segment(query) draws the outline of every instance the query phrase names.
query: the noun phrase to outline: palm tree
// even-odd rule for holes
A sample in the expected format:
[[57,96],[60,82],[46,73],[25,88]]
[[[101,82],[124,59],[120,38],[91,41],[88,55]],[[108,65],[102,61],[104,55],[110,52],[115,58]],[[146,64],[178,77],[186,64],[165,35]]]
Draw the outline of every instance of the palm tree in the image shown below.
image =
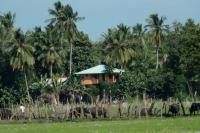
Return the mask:
[[163,33],[167,30],[168,26],[169,25],[164,25],[164,22],[166,19],[167,18],[162,16],[159,18],[158,14],[152,14],[152,16],[151,14],[147,20],[148,25],[144,26],[147,27],[148,27],[150,31],[153,35],[154,41],[155,41],[156,49],[156,70],[158,69],[159,61],[159,50],[161,43],[161,41],[163,37]]
[[83,17],[79,17],[78,14],[78,12],[74,12],[72,7],[71,6],[67,4],[68,5],[61,5],[63,4],[59,1],[55,3],[54,6],[55,9],[49,9],[49,14],[53,16],[54,17],[49,19],[46,21],[50,21],[50,24],[52,24],[56,26],[58,30],[66,40],[67,40],[70,45],[70,53],[69,72],[70,76],[72,72],[72,60],[73,44],[76,39],[78,35],[78,31],[77,29],[76,22],[77,22],[84,19]]
[[105,57],[105,62],[109,64],[110,63],[112,63],[112,65],[120,65],[122,69],[130,59],[134,56],[135,52],[132,46],[132,38],[130,30],[130,28],[122,24],[121,24],[117,26],[117,29],[108,29],[108,33],[103,35],[104,40],[103,41],[103,48],[101,49],[104,49],[103,54],[103,55],[107,55]]
[[138,42],[142,44],[143,46],[145,43],[144,37],[145,35],[145,31],[147,30],[143,30],[143,28],[142,24],[136,24],[133,28],[133,34],[136,39],[138,39]]
[[49,68],[49,74],[52,79],[53,71],[53,66],[60,66],[62,62],[63,49],[61,45],[59,37],[56,32],[51,28],[53,27],[47,27],[46,30],[46,32],[43,32],[42,36],[41,34],[41,40],[43,41],[39,42],[42,44],[39,44],[41,48],[41,52],[38,58],[42,63],[43,68],[44,67],[48,66]]
[[144,50],[145,54],[145,58],[148,52],[148,50],[145,40],[145,36],[146,28],[144,31],[143,28],[142,24],[136,24],[133,28],[133,35],[136,41],[137,41],[137,45],[138,43],[141,47],[142,45],[142,50]]
[[13,36],[11,39],[7,44],[7,49],[6,49],[10,54],[11,57],[10,62],[11,67],[12,65],[13,70],[22,70],[24,74],[25,83],[26,85],[26,89],[28,97],[29,102],[31,102],[29,90],[27,78],[26,74],[26,70],[25,69],[29,66],[30,66],[34,65],[35,61],[33,56],[32,55],[35,50],[31,45],[27,44],[26,43],[25,38],[26,40],[26,37],[22,32],[20,29],[18,29],[14,31]]

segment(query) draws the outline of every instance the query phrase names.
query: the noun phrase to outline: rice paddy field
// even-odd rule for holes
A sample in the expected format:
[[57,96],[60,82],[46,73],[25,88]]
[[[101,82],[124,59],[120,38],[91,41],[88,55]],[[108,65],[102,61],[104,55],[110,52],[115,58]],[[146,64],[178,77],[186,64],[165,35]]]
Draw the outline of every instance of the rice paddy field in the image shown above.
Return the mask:
[[197,117],[189,117],[167,118],[151,118],[147,119],[125,120],[116,120],[112,121],[108,120],[94,121],[88,121],[68,122],[52,122],[44,123],[46,122],[37,123],[39,122],[29,123],[1,123],[0,126],[0,133],[200,133],[200,118],[199,116]]

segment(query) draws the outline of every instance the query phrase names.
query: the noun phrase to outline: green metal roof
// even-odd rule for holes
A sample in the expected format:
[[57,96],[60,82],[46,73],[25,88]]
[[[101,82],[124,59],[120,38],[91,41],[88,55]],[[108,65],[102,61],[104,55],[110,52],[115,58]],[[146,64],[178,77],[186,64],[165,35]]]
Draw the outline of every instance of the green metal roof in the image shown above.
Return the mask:
[[[106,70],[106,66],[104,65],[98,65],[97,66],[84,70],[76,73],[74,73],[78,75],[87,74],[100,74],[107,73]],[[114,68],[113,71],[113,73],[118,73],[125,72],[123,71],[125,70],[121,69]]]

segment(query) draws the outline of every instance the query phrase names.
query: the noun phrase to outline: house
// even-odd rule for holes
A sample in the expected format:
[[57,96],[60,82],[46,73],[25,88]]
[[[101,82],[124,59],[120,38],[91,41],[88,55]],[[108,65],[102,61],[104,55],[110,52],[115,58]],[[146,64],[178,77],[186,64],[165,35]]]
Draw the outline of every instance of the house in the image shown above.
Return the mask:
[[75,73],[75,74],[80,76],[81,80],[81,84],[84,85],[94,85],[98,84],[103,81],[106,81],[111,83],[115,83],[120,73],[124,72],[124,70],[115,68],[110,71],[110,72],[106,69],[106,65],[98,65],[96,66],[95,66],[91,68]]

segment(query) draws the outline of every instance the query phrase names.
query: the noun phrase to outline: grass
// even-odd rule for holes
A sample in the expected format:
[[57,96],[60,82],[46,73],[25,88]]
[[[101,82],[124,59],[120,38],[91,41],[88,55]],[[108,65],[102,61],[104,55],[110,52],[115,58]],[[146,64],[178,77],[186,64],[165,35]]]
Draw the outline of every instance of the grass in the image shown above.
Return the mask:
[[156,118],[132,120],[128,120],[106,121],[91,121],[71,122],[63,122],[41,123],[30,123],[0,124],[0,133],[200,133],[200,117],[181,117],[177,118],[162,118],[164,119]]

